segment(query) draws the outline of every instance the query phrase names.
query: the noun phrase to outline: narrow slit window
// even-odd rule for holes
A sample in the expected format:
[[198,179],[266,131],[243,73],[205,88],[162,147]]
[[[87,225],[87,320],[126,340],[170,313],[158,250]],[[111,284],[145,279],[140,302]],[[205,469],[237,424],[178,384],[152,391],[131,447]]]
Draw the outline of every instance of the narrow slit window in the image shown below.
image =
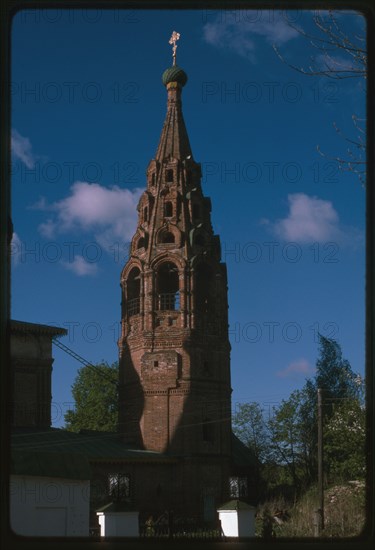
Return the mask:
[[166,182],[173,182],[174,177],[173,179],[174,174],[173,173],[173,169],[170,169],[166,170]]
[[173,205],[171,201],[166,201],[164,204],[164,216],[167,217],[172,217],[173,215]]

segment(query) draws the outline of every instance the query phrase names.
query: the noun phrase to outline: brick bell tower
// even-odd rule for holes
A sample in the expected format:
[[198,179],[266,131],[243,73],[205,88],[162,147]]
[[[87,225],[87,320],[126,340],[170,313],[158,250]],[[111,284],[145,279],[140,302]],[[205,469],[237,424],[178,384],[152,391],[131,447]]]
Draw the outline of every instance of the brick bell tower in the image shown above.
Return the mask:
[[210,490],[215,492],[213,485],[219,484],[219,499],[227,480],[231,450],[231,413],[230,346],[228,335],[227,277],[225,264],[221,262],[220,239],[214,234],[211,223],[211,201],[202,193],[200,164],[194,161],[182,112],[181,94],[188,76],[176,63],[176,41],[180,35],[174,33],[170,41],[173,46],[173,65],[162,74],[162,81],[167,90],[167,113],[155,157],[150,162],[147,169],[147,188],[142,195],[137,208],[139,213],[137,228],[131,244],[130,257],[121,274],[122,302],[122,332],[118,343],[120,358],[120,430],[126,442],[141,448],[175,455],[190,463],[188,484],[195,475],[197,484],[211,477]]

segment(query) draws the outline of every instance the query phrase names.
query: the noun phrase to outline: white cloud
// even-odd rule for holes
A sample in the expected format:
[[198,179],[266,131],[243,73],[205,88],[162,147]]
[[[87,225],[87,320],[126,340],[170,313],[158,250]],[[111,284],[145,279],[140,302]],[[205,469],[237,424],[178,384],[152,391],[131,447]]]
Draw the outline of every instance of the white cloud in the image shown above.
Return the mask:
[[18,159],[25,164],[28,169],[34,168],[36,159],[32,151],[32,146],[30,141],[28,137],[24,137],[16,130],[12,128],[11,137],[11,151],[15,158]]
[[122,189],[117,186],[105,187],[98,184],[77,181],[73,184],[67,197],[49,205],[42,197],[32,208],[50,212],[47,220],[38,226],[39,231],[45,238],[52,238],[56,235],[64,233],[81,231],[93,233],[95,238],[100,245],[107,248],[117,242],[125,242],[131,239],[136,228],[137,216],[136,206],[143,190],[138,188],[133,190]]
[[60,262],[63,267],[68,270],[79,276],[89,276],[96,275],[98,271],[98,267],[96,263],[92,263],[87,261],[81,256],[75,256],[73,261],[71,262],[64,261]]
[[336,240],[342,237],[342,232],[339,226],[339,217],[331,202],[314,197],[311,197],[303,193],[288,194],[289,212],[286,218],[280,219],[273,223],[268,220],[261,221],[270,226],[272,230],[278,237],[287,241],[291,241],[303,243],[314,242],[322,242]]
[[254,51],[257,45],[255,40],[256,36],[263,37],[268,43],[280,46],[286,43],[299,35],[298,31],[288,24],[287,20],[283,16],[282,12],[265,10],[252,13],[247,10],[234,12],[234,11],[227,12],[221,11],[217,16],[214,21],[206,24],[203,29],[204,40],[211,45],[222,48],[231,50],[242,56],[248,57],[251,61],[255,61]]
[[286,377],[296,375],[307,375],[311,373],[313,369],[310,367],[309,363],[306,359],[302,358],[292,362],[285,368],[281,370],[276,373],[278,377]]

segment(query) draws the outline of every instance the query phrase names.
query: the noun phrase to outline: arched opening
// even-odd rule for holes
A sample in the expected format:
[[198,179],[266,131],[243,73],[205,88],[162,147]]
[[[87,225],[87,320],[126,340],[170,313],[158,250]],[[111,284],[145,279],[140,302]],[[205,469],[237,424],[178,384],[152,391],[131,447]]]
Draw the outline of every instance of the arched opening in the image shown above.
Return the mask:
[[146,248],[147,248],[147,241],[146,237],[140,237],[138,240],[137,245],[137,249]]
[[167,217],[172,217],[173,215],[173,205],[171,201],[166,201],[164,204],[164,216]]
[[157,308],[160,310],[178,310],[180,306],[179,280],[178,269],[174,263],[166,262],[160,266],[157,272]]
[[175,237],[173,233],[169,231],[164,231],[166,232],[161,233],[160,238],[160,243],[166,244],[175,243]]
[[126,281],[126,312],[129,317],[133,315],[139,314],[140,310],[140,270],[135,266],[130,272]]

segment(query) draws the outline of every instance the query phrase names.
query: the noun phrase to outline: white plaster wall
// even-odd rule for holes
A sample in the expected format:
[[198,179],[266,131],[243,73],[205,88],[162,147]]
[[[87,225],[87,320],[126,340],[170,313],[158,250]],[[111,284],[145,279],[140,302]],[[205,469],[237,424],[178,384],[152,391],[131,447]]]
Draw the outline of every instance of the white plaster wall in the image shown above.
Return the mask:
[[222,528],[225,536],[232,537],[255,537],[255,509],[250,509],[248,510],[235,510],[219,511],[219,518],[221,521]]
[[28,536],[89,536],[90,480],[73,480],[48,477],[26,476],[20,476],[12,475],[10,481],[10,517],[11,527],[16,534]]
[[139,529],[138,512],[116,512],[102,513],[96,513],[99,517],[99,521],[102,537],[118,536],[129,537],[139,537]]
[[229,510],[227,511],[219,511],[219,517],[224,535],[228,537],[238,537],[238,527],[237,512],[234,510]]

